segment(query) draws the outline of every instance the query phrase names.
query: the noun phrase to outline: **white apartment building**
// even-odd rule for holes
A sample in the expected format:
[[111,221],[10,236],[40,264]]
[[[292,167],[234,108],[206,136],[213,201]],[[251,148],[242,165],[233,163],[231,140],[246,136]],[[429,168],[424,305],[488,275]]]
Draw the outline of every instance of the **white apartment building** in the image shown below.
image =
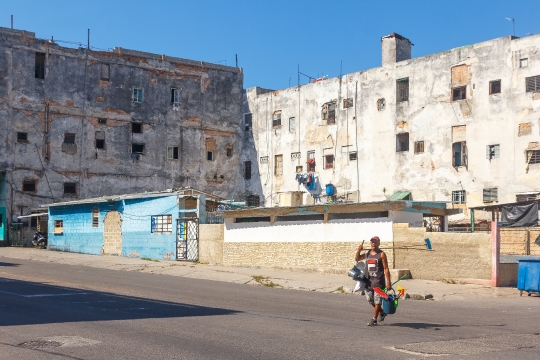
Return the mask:
[[[466,208],[487,203],[502,203],[519,201],[540,195],[540,35],[518,38],[508,36],[417,58],[411,58],[412,42],[396,33],[382,38],[382,66],[337,77],[276,91],[254,88],[247,89],[244,99],[244,122],[245,138],[242,158],[247,191],[265,195],[265,206],[277,206],[282,192],[303,191],[303,204],[312,203],[326,193],[326,184],[334,184],[338,198],[361,202],[380,201],[388,198],[413,199],[417,201],[446,201],[464,209],[462,216],[469,216]],[[297,182],[297,173],[313,172],[315,186],[308,187]]]

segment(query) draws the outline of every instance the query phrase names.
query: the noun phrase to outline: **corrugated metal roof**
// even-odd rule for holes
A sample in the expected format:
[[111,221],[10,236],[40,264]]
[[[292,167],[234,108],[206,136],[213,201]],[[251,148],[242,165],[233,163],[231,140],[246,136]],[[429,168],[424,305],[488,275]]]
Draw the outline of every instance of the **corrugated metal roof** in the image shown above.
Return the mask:
[[221,200],[218,196],[212,195],[193,188],[183,188],[181,189],[171,189],[160,191],[127,194],[106,196],[62,202],[57,203],[40,205],[42,208],[83,204],[96,203],[111,202],[134,199],[153,198],[157,197],[178,196],[184,197],[193,196],[193,194],[203,194],[210,199]]

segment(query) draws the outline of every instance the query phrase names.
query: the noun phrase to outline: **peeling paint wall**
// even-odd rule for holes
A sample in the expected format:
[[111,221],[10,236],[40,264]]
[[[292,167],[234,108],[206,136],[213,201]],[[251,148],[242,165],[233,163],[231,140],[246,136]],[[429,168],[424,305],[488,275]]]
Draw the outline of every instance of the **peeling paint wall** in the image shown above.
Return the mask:
[[[398,191],[410,191],[416,201],[452,201],[452,191],[466,190],[466,206],[483,205],[483,188],[498,188],[498,202],[516,202],[516,193],[540,190],[540,164],[527,165],[526,151],[530,144],[540,140],[540,96],[525,89],[525,77],[540,75],[540,34],[519,39],[505,37],[418,58],[384,62],[384,66],[277,91],[269,91],[258,88],[246,89],[243,112],[252,114],[252,128],[253,144],[245,144],[246,159],[251,162],[260,181],[246,184],[247,191],[263,191],[267,206],[277,206],[280,192],[301,191],[317,196],[324,193],[325,184],[333,183],[339,195],[352,193],[356,201],[380,201]],[[295,180],[297,167],[307,170],[307,159],[309,151],[314,151],[317,188],[309,191]],[[466,142],[464,166],[453,166],[453,127],[459,127]],[[321,111],[327,103],[337,99],[335,125],[324,120]],[[408,101],[397,101],[399,79],[408,79]],[[408,151],[397,151],[396,135],[408,133]],[[486,146],[500,144],[500,158],[487,159]],[[283,175],[275,175],[275,155],[283,155]],[[466,86],[464,93],[465,99],[453,101],[453,87]],[[490,95],[490,81],[501,79],[501,93]],[[271,115],[281,110],[281,126],[273,126]],[[325,169],[325,155],[334,155],[333,167]],[[423,141],[423,152],[415,153],[415,142]],[[383,51],[396,50],[396,44],[385,45],[383,37]],[[528,66],[521,68],[519,61],[528,57]],[[291,129],[288,125],[289,118],[295,118],[295,128]],[[303,201],[314,201],[307,194]],[[352,107],[344,106],[352,100]]]
[[[0,171],[6,172],[8,216],[26,214],[40,204],[99,196],[168,189],[173,187],[190,186],[225,198],[243,191],[242,167],[238,150],[227,156],[227,145],[241,150],[244,136],[241,125],[243,78],[242,69],[118,48],[110,52],[65,48],[51,42],[38,39],[30,32],[0,28],[0,129]],[[45,54],[44,79],[36,78],[36,52]],[[205,146],[209,137],[215,145],[213,160],[208,162]],[[36,179],[36,191],[23,191],[22,184],[24,179]],[[63,194],[66,182],[75,184],[76,194]],[[168,159],[168,147],[178,147],[177,158]],[[132,153],[132,144],[143,144],[140,154]],[[133,123],[140,124],[141,131],[132,131]],[[136,89],[143,90],[139,95],[134,102]],[[26,133],[26,139],[19,138],[17,133]]]

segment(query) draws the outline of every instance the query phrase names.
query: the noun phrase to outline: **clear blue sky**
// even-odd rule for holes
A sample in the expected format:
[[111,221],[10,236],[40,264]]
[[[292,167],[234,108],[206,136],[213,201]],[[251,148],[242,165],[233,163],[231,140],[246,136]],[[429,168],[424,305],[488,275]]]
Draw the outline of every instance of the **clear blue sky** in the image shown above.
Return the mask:
[[[381,66],[380,37],[396,31],[414,42],[413,58],[512,34],[512,23],[504,18],[515,17],[515,32],[518,37],[540,33],[540,0],[458,0],[448,1],[438,0],[334,1],[232,0],[228,1],[208,0],[178,1],[168,0],[85,0],[0,0],[0,26],[10,27],[10,15],[14,15],[14,28],[35,32],[37,37],[86,43],[87,29],[91,28],[91,46],[102,49],[111,49],[116,46],[161,54],[235,66],[235,53],[245,74],[244,87],[260,86],[265,88],[280,89],[297,84],[297,67],[299,63],[301,72],[315,77],[324,75],[335,76],[340,75],[340,62],[343,74]],[[308,78],[302,77],[303,84]]]

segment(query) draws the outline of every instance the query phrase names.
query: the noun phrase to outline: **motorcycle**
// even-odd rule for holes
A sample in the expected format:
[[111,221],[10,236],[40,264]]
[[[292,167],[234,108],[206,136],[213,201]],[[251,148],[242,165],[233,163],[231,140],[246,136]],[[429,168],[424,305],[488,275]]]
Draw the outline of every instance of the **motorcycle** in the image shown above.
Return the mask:
[[46,236],[45,236],[39,232],[36,232],[33,238],[32,243],[35,246],[33,247],[44,249],[47,247],[47,240]]

